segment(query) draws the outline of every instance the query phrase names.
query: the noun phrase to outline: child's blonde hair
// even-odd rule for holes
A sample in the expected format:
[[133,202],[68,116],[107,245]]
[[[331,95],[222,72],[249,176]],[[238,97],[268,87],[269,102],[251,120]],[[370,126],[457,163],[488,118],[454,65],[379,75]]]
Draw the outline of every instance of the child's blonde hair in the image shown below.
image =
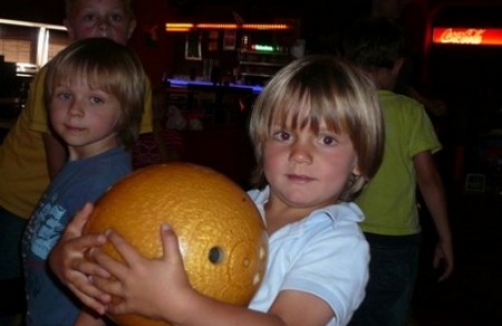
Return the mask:
[[[372,82],[358,69],[332,56],[306,56],[294,61],[279,71],[269,82],[257,99],[251,115],[249,132],[255,151],[255,156],[258,164],[252,181],[256,187],[263,187],[267,183],[263,174],[263,143],[271,138],[271,127],[275,119],[281,119],[280,123],[285,124],[289,117],[294,123],[290,127],[299,129],[307,127],[317,133],[322,122],[331,130],[348,134],[357,153],[360,176],[351,175],[348,184],[339,199],[343,201],[350,201],[354,199],[366,183],[377,171],[383,157],[384,131],[383,120],[377,98],[376,90]],[[300,111],[305,108],[310,111],[305,119],[300,120]]]
[[[78,2],[84,0],[65,0],[65,9],[66,19],[67,19],[71,20],[74,16]],[[133,0],[120,0],[123,4],[125,13],[127,14],[130,19],[134,19]]]
[[119,101],[122,115],[117,128],[119,144],[129,149],[136,141],[144,105],[144,100],[147,82],[147,78],[139,59],[132,50],[107,38],[89,38],[74,42],[60,52],[49,62],[46,80],[45,94],[46,102],[48,109],[55,89],[58,85],[70,85],[78,81],[86,82],[91,89],[100,89],[113,95]]

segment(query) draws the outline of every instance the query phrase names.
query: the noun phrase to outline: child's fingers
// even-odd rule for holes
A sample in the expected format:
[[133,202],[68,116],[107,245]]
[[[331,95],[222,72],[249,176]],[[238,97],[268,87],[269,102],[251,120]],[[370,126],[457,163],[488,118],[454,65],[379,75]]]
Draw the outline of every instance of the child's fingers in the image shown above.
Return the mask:
[[79,210],[78,210],[75,216],[72,220],[74,226],[84,226],[87,221],[92,213],[94,209],[94,205],[92,203],[88,202]]
[[126,300],[124,300],[117,304],[115,304],[107,305],[106,310],[107,313],[114,315],[122,315],[131,314],[131,309],[128,304]]
[[124,297],[124,288],[122,282],[119,280],[114,278],[110,278],[92,277],[92,285],[98,290],[100,294],[106,293],[111,299],[111,296]]
[[109,278],[111,275],[108,271],[100,266],[94,262],[90,261],[86,259],[80,259],[82,260],[77,260],[73,261],[71,268],[80,272],[86,275],[94,276],[98,276],[104,278]]
[[112,297],[107,293],[102,291],[94,285],[94,280],[98,279],[102,280],[104,278],[94,277],[92,278],[88,278],[78,283],[72,284],[69,285],[69,288],[73,290],[75,294],[83,297],[98,301],[104,305],[109,303]]
[[74,240],[69,240],[66,246],[68,247],[67,250],[82,252],[86,250],[91,248],[98,247],[106,243],[106,237],[102,234],[89,234],[80,237]]
[[143,258],[137,250],[126,240],[116,232],[111,230],[107,232],[107,239],[115,248],[129,266],[133,265]]
[[435,254],[433,258],[433,268],[436,269],[442,268],[444,269],[442,273],[438,279],[438,282],[441,282],[450,277],[453,272],[454,268],[453,260],[449,254],[448,256],[448,251],[443,249],[441,246],[438,246],[435,252]]
[[[111,297],[107,294],[103,293],[93,286],[88,287],[85,292],[80,291],[71,284],[68,287],[77,297],[84,305],[94,310],[102,315],[106,312],[106,308],[107,304],[111,301]],[[89,292],[93,295],[88,295]]]
[[[84,259],[84,252],[90,248],[92,248],[100,246],[106,242],[106,237],[103,235],[87,235],[85,236],[65,241],[64,239],[60,242],[51,250],[48,261],[49,265],[52,270],[65,284],[67,280],[67,275],[74,271],[79,271],[83,273],[89,273],[91,272],[96,273],[95,268],[90,270],[87,263],[87,259]],[[101,276],[106,277],[102,270],[96,272]],[[100,267],[96,265],[95,267]]]
[[78,211],[67,226],[65,231],[62,236],[62,239],[73,238],[82,235],[83,229],[85,224],[89,218],[94,208],[94,206],[90,203],[86,203],[83,208]]
[[453,271],[453,266],[448,264],[445,264],[445,269],[441,276],[439,277],[438,282],[441,282],[450,277]]
[[125,264],[116,260],[98,248],[91,250],[90,255],[95,261],[102,269],[106,270],[109,275],[113,276],[118,279],[122,279],[127,275],[128,271],[127,260]]
[[84,253],[88,251],[88,253],[95,249],[100,247],[107,242],[106,236],[102,234],[89,234],[74,240],[72,244],[68,245],[68,250],[72,250],[74,252]]
[[162,241],[164,255],[163,260],[168,261],[166,260],[174,261],[182,263],[182,258],[181,253],[179,249],[179,245],[177,236],[171,228],[169,224],[163,224],[160,229],[160,233]]

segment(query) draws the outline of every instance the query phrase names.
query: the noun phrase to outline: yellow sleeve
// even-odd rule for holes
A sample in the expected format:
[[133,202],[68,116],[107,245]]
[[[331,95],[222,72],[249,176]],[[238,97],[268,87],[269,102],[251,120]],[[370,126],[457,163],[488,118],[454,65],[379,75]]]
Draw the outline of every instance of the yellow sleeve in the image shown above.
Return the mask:
[[147,80],[146,90],[145,95],[145,100],[144,107],[141,124],[140,127],[140,133],[149,133],[153,131],[153,123],[152,100],[152,89],[151,84],[149,80]]
[[34,77],[30,84],[30,93],[25,106],[23,110],[27,111],[29,118],[29,129],[42,133],[50,132],[49,131],[48,114],[45,103],[44,94],[45,83],[45,79],[47,72],[47,67],[45,66],[40,69],[38,74]]

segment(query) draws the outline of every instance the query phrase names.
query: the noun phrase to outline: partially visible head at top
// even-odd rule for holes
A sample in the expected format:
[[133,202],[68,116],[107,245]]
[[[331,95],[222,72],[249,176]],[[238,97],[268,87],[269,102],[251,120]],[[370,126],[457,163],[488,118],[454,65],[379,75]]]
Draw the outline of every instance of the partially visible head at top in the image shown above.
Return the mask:
[[136,22],[132,5],[132,0],[65,0],[66,10],[66,18],[64,22],[70,37],[74,40],[95,37],[102,37],[109,38],[120,44],[126,44],[131,36],[136,26]]
[[[59,88],[68,89],[76,86],[83,85],[88,89],[101,91],[117,99],[120,110],[119,118],[114,130],[117,134],[117,144],[129,149],[136,141],[144,105],[145,90],[147,82],[147,78],[139,58],[127,47],[106,38],[90,38],[74,42],[62,50],[49,62],[46,78],[45,91],[46,105],[51,111],[51,100],[56,96],[61,96],[55,91]],[[75,95],[69,93],[66,97]]]
[[250,135],[254,148],[257,165],[253,181],[256,187],[262,187],[268,183],[264,175],[264,145],[273,139],[273,126],[279,124],[290,130],[309,130],[314,134],[319,134],[322,125],[335,133],[348,135],[356,153],[358,175],[352,175],[338,200],[349,201],[354,199],[366,183],[376,172],[382,160],[384,138],[382,117],[373,83],[358,69],[332,56],[306,56],[294,61],[279,71],[268,83],[255,102],[250,121]]
[[370,15],[374,17],[379,16],[385,17],[391,19],[397,20],[400,18],[405,7],[411,0],[371,0],[372,4],[371,5],[371,11]]
[[408,55],[408,43],[405,33],[401,27],[394,22],[384,17],[371,17],[357,20],[350,26],[346,29],[342,43],[342,50],[344,57],[366,70],[378,68],[385,68],[389,69],[393,67],[396,61],[405,57]]
[[[409,48],[408,40],[404,31],[398,24],[391,20],[384,17],[371,17],[358,20],[346,29],[342,43],[342,52],[344,57],[366,71],[373,74],[379,71],[385,70],[396,79],[404,59],[408,56]],[[388,87],[392,88],[393,84]]]

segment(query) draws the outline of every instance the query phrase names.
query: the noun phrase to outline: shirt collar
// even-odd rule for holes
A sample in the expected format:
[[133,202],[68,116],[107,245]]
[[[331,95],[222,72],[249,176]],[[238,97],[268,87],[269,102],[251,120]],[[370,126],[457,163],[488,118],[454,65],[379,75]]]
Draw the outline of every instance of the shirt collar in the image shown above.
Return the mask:
[[[297,223],[306,223],[304,224],[314,223],[320,219],[323,219],[327,217],[331,219],[334,227],[335,227],[339,221],[346,220],[351,220],[359,223],[364,220],[364,215],[358,205],[352,202],[342,202],[334,204],[316,210],[310,213],[308,217],[302,219]],[[261,214],[265,224],[266,222],[264,206],[268,201],[270,194],[270,187],[266,186],[263,190],[252,190],[248,192],[252,198]]]

